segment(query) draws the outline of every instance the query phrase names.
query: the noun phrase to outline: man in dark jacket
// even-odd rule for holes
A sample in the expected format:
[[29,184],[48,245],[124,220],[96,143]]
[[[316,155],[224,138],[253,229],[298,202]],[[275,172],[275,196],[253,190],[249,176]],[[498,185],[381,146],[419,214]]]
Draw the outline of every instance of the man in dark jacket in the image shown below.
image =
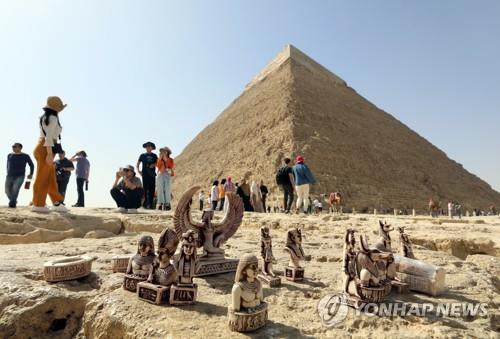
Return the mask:
[[13,152],[8,155],[7,160],[7,175],[5,183],[5,192],[9,200],[9,207],[14,209],[17,205],[17,200],[20,189],[24,181],[26,166],[28,164],[30,168],[30,173],[27,178],[31,181],[34,171],[34,165],[29,155],[21,152],[23,147],[21,143],[15,143],[12,147]]
[[276,176],[277,180],[277,183],[284,192],[284,202],[283,206],[285,210],[285,213],[289,213],[293,203],[294,195],[294,180],[292,170],[290,163],[291,163],[291,158],[284,158],[284,165],[279,168]]

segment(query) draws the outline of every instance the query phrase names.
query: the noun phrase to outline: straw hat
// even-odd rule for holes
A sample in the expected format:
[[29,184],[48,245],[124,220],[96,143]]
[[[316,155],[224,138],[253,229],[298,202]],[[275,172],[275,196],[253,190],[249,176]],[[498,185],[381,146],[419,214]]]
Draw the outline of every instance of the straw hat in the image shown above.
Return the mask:
[[172,153],[169,147],[163,147],[158,151],[163,152],[165,152],[169,154],[173,154]]
[[57,96],[50,96],[47,98],[47,102],[44,108],[52,109],[53,110],[57,112],[61,112],[67,105],[65,104],[63,104],[62,100]]

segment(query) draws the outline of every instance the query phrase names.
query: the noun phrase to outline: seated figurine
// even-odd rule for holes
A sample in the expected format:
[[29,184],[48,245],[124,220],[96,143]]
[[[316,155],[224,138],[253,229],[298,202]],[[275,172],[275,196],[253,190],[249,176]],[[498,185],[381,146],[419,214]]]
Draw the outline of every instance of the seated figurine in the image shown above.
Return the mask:
[[267,284],[271,287],[281,286],[281,278],[277,276],[273,271],[272,265],[276,262],[272,250],[272,241],[269,228],[266,225],[261,228],[261,255],[263,259],[262,274],[258,274],[258,279],[262,282]]
[[399,240],[400,238],[400,254],[405,257],[413,259],[416,259],[413,253],[412,246],[409,236],[404,231],[404,227],[398,227],[398,229],[400,233]]
[[268,316],[267,311],[267,303],[264,302],[263,297],[262,285],[256,277],[258,269],[258,258],[254,255],[246,254],[240,260],[236,271],[235,282],[232,289],[232,298],[228,309],[229,327],[233,331],[243,332],[255,330],[265,325]]
[[130,258],[123,284],[124,289],[129,291],[136,292],[137,288],[137,283],[143,281],[147,280],[153,269],[153,264],[156,257],[154,253],[154,242],[152,236],[144,236],[139,239],[137,254]]
[[196,302],[197,289],[197,285],[192,282],[198,267],[197,248],[197,233],[191,230],[190,230],[182,234],[182,245],[180,251],[179,257],[175,260],[174,265],[178,278],[176,284],[172,285],[170,295],[170,304],[192,304]]
[[304,276],[304,268],[300,266],[300,261],[305,260],[305,256],[302,247],[302,234],[300,228],[292,228],[287,233],[287,238],[285,250],[289,253],[290,257],[289,265],[285,269],[285,275],[288,280],[295,281],[299,281],[303,280]]

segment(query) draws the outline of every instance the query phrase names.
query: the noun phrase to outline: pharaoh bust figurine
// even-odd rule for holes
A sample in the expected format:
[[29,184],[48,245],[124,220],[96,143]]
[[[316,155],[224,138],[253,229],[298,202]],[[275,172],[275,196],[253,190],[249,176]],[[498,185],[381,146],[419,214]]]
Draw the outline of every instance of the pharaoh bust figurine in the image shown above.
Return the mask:
[[197,235],[194,231],[188,231],[182,234],[182,242],[179,257],[175,261],[174,265],[178,275],[178,285],[193,285],[193,278],[195,274],[198,262],[197,259],[196,247]]
[[263,326],[267,319],[267,305],[263,299],[263,294],[261,282],[256,277],[258,269],[258,258],[254,255],[246,254],[240,260],[236,271],[235,282],[232,289],[232,297],[231,302],[228,308],[229,326],[231,330],[242,332],[254,330]]
[[305,260],[305,256],[302,247],[302,231],[298,228],[292,228],[287,233],[287,238],[285,250],[289,253],[290,257],[289,265],[285,269],[285,275],[288,280],[297,281],[302,280],[304,276],[304,269],[300,265],[300,260]]
[[154,266],[148,278],[148,282],[165,286],[169,286],[177,281],[177,274],[175,268],[170,262],[177,248],[179,241],[176,234],[173,230],[166,228],[161,234],[158,243],[158,262]]
[[130,258],[126,273],[130,275],[131,274],[147,278],[150,274],[153,268],[153,264],[155,260],[154,246],[154,242],[152,236],[144,236],[140,238],[138,245],[138,249],[136,255]]
[[124,289],[134,292],[136,292],[138,283],[146,280],[150,275],[153,270],[153,265],[156,257],[154,251],[154,242],[152,236],[144,236],[139,239],[137,254],[130,258],[124,279],[124,283],[123,285]]

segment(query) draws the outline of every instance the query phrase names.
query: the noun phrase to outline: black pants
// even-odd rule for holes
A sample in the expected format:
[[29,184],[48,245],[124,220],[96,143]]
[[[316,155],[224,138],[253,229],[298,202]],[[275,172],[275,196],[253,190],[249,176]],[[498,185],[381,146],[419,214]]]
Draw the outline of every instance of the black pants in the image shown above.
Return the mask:
[[216,211],[217,209],[217,207],[218,201],[212,201],[212,210]]
[[203,200],[199,200],[199,210],[202,211],[203,211],[203,204],[204,204]]
[[141,201],[144,190],[140,188],[133,190],[127,189],[122,191],[117,188],[113,188],[110,192],[112,196],[118,207],[129,209],[138,209],[141,205]]
[[78,178],[76,179],[77,183],[77,187],[78,199],[76,205],[80,207],[84,207],[85,206],[84,197],[84,185],[86,181],[86,179],[82,178]]
[[219,211],[222,211],[224,207],[225,202],[225,198],[221,198],[220,201],[219,207]]
[[[59,180],[57,180],[58,188],[59,193],[63,196],[63,198],[65,197],[66,189],[67,191],[67,186],[69,182],[69,178],[65,179]],[[62,202],[64,202],[64,199],[63,200]]]
[[155,176],[143,175],[143,184],[145,200],[144,201],[144,208],[151,209],[155,208],[154,207],[154,201],[155,187],[156,189],[155,182]]
[[262,195],[262,202],[264,213],[267,213],[266,201],[267,197],[264,195]]
[[284,206],[286,212],[287,210],[289,213],[292,206],[294,198],[294,194],[292,185],[290,184],[284,184],[282,186],[284,193]]

